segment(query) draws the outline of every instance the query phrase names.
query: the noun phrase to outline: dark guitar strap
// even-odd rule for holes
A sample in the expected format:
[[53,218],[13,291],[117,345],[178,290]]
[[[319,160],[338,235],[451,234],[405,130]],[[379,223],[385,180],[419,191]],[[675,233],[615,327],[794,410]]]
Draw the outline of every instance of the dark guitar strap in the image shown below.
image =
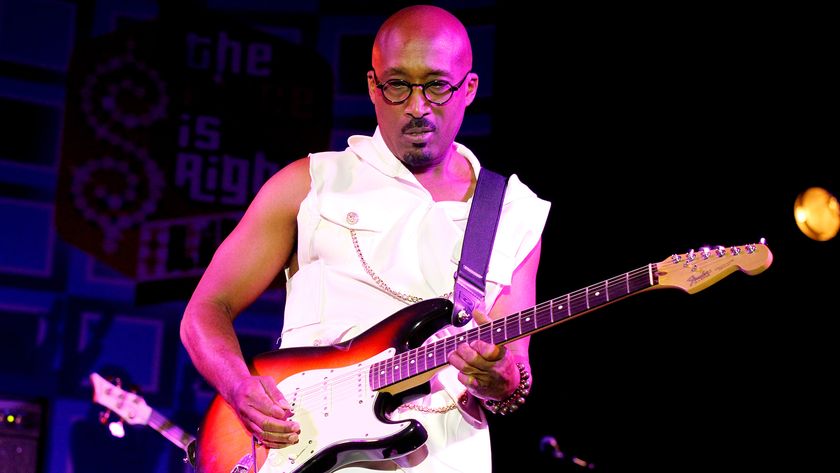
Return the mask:
[[484,296],[487,270],[500,215],[507,182],[505,177],[486,168],[480,169],[466,227],[460,260],[455,279],[453,303],[452,325],[460,327],[466,324],[472,318],[472,312]]

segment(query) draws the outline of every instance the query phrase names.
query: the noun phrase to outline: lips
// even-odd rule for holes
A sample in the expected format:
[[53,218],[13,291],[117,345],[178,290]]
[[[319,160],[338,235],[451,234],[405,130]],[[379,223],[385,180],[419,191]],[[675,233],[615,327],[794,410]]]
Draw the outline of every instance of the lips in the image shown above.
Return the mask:
[[427,134],[432,132],[434,130],[431,128],[409,128],[411,129],[404,130],[403,133],[409,135],[422,135]]

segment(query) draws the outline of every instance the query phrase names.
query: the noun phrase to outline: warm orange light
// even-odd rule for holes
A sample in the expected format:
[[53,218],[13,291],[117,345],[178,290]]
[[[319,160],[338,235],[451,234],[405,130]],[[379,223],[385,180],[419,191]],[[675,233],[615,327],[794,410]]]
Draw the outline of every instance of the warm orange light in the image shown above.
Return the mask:
[[806,190],[797,197],[794,208],[795,219],[798,227],[809,238],[819,241],[827,241],[834,237],[840,229],[840,206],[836,197],[825,189],[818,187],[813,187]]

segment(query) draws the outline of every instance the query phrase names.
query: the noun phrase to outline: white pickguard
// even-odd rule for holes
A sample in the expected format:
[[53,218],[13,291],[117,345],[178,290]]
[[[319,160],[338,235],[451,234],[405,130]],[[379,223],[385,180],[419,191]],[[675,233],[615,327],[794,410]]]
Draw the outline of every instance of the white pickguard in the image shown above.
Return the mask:
[[[293,407],[292,419],[299,423],[301,430],[298,443],[282,449],[270,449],[267,460],[258,473],[293,473],[316,454],[334,445],[349,441],[360,442],[381,440],[399,432],[408,426],[409,422],[390,424],[382,423],[374,414],[374,405],[378,392],[370,389],[368,376],[371,364],[392,357],[396,351],[392,348],[362,362],[342,368],[316,370],[300,372],[285,379],[278,384],[279,389]],[[359,461],[368,460],[363,449],[358,451]]]

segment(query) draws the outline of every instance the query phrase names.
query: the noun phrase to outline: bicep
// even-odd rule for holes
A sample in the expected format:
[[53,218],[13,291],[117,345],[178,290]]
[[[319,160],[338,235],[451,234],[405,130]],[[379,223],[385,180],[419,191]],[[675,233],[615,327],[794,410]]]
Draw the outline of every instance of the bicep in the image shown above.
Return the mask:
[[289,165],[270,178],[255,197],[240,221],[218,248],[200,281],[193,296],[194,299],[208,301],[225,306],[233,318],[257,298],[268,286],[283,268],[293,250],[296,232],[296,221],[298,209],[309,188],[308,157]]
[[[541,247],[541,239],[515,270],[512,275],[511,284],[504,287],[494,304],[489,314],[490,318],[494,320],[531,308],[536,304],[536,280],[540,257]],[[509,343],[509,348],[519,351],[527,351],[528,343],[528,337]]]

